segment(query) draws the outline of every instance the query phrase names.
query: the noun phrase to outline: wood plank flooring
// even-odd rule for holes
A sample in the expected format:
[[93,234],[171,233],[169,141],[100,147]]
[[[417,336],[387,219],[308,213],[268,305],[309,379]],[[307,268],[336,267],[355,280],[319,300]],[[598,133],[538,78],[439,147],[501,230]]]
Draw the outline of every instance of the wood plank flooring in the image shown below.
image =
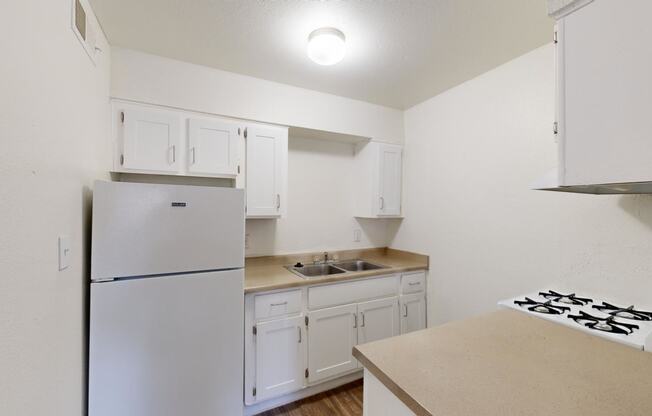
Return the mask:
[[258,415],[260,416],[362,416],[363,412],[363,384],[362,380],[358,380],[335,389],[321,393]]

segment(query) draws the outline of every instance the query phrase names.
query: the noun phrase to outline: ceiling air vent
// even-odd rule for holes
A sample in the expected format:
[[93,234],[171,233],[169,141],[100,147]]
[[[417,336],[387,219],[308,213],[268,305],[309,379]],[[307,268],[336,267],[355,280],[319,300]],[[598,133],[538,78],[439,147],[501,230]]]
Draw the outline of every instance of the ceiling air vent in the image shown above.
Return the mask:
[[95,25],[89,13],[90,7],[83,0],[72,0],[72,30],[76,35],[82,46],[92,61],[94,63],[101,50],[96,43],[97,39]]

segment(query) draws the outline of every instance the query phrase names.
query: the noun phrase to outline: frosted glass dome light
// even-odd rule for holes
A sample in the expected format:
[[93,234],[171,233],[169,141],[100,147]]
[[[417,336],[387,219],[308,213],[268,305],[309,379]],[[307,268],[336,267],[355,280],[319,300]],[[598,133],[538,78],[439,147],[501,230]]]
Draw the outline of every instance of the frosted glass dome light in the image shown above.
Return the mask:
[[314,30],[308,37],[308,45],[307,52],[309,57],[317,64],[326,66],[335,64],[339,62],[343,59],[346,50],[345,37],[344,33],[337,29],[329,27]]

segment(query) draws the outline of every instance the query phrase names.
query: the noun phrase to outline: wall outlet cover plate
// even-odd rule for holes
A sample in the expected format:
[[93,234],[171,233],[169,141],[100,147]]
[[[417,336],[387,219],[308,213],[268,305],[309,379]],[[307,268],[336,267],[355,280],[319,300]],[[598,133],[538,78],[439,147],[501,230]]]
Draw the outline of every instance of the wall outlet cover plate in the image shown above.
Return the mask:
[[59,236],[58,243],[58,251],[59,271],[67,269],[70,265],[71,250],[70,243],[70,236]]

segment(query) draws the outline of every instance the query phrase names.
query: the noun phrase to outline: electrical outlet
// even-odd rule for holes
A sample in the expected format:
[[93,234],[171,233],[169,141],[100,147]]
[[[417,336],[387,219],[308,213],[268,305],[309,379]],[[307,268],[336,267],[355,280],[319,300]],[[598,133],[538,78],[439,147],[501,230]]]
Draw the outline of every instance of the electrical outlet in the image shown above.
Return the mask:
[[360,242],[361,240],[361,230],[359,229],[355,229],[353,232],[353,241],[356,242]]

